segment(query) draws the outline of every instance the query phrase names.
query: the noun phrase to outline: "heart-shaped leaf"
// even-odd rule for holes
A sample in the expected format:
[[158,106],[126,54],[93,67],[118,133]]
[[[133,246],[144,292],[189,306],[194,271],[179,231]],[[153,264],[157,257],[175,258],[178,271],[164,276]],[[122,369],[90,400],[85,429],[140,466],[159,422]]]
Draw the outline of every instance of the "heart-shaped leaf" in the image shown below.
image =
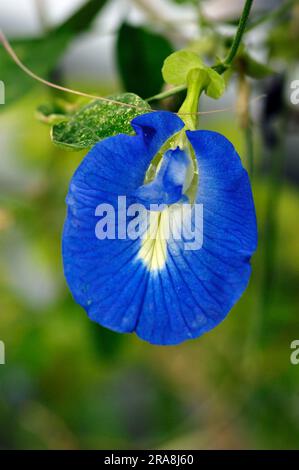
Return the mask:
[[[113,102],[108,102],[100,100],[95,100],[83,107],[72,116],[66,120],[54,125],[51,132],[53,143],[65,149],[74,150],[80,150],[91,147],[97,142],[107,137],[122,133],[133,134],[134,132],[130,124],[131,120],[136,116],[150,111],[150,106],[138,96],[132,93],[125,93],[107,97]],[[133,107],[123,106],[112,101],[116,101],[131,105]]]

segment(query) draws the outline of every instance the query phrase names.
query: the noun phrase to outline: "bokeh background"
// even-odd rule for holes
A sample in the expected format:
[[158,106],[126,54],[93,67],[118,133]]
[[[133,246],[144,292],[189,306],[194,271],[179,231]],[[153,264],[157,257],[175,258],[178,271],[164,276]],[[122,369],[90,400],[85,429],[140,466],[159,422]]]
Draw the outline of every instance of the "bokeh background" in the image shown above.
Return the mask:
[[[74,104],[74,96],[58,93],[37,83],[18,69],[0,45],[0,78],[6,86],[6,103],[0,106],[0,335],[6,349],[6,365],[0,365],[0,449],[101,449],[172,448],[176,449],[299,448],[299,367],[290,363],[290,343],[299,336],[299,106],[290,102],[291,81],[299,78],[299,2],[260,0],[255,2],[251,18],[251,29],[245,35],[246,49],[259,64],[244,72],[244,55],[239,57],[227,91],[220,101],[202,99],[200,111],[227,110],[200,115],[200,127],[222,132],[234,143],[251,175],[259,228],[259,247],[253,259],[253,272],[248,290],[223,323],[202,338],[174,347],[158,347],[145,343],[133,335],[119,335],[90,322],[82,308],[74,303],[63,276],[61,254],[61,235],[65,214],[65,196],[72,175],[85,152],[67,152],[52,145],[49,127],[37,119],[36,107],[62,98]],[[233,34],[243,1],[133,0],[11,0],[0,4],[0,25],[23,61],[35,72],[57,83],[102,95],[125,90],[136,92],[145,98],[160,91],[163,85],[160,71],[163,60],[171,51],[190,45],[211,63],[218,56],[223,56]],[[153,102],[153,106],[176,110],[181,96],[162,102]]]

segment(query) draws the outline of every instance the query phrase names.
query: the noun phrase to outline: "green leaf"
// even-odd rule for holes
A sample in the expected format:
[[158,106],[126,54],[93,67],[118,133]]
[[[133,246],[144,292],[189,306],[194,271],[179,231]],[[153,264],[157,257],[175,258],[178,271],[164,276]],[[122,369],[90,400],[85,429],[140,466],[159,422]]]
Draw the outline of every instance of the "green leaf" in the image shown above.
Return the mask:
[[55,29],[55,33],[58,34],[68,32],[74,35],[80,34],[80,33],[85,31],[91,24],[100,10],[104,7],[108,0],[88,0],[87,2],[85,1],[83,5],[68,18],[65,22],[60,25]]
[[164,79],[166,83],[177,86],[182,85],[187,85],[187,80],[188,74],[192,69],[199,68],[205,68],[205,66],[200,58],[196,53],[189,50],[185,50],[183,49],[172,54],[165,59],[164,64],[162,70],[162,74]]
[[195,52],[188,50],[181,50],[172,54],[165,60],[162,72],[165,81],[170,84],[178,86],[188,84],[188,79],[192,70],[201,70],[207,73],[200,75],[203,81],[202,86],[208,96],[217,99],[222,95],[225,89],[225,81],[223,77],[210,67],[206,66]]
[[[44,37],[39,39],[28,39],[12,41],[12,46],[23,63],[36,74],[43,78],[47,78],[50,72],[54,70],[59,60],[63,54],[69,42],[73,39],[74,35],[88,28],[96,13],[103,7],[107,0],[90,0],[64,23],[52,31]],[[21,98],[39,83],[30,77],[15,64],[4,48],[0,48],[1,79],[5,84],[5,104],[8,105]]]
[[153,95],[159,92],[163,84],[163,80],[160,71],[164,60],[168,55],[172,53],[173,49],[169,41],[162,36],[151,32],[141,27],[134,27],[125,23],[121,27],[118,34],[117,43],[117,59],[118,67],[124,88],[129,92],[133,92],[145,98]]
[[124,344],[124,340],[123,335],[120,335],[115,332],[105,328],[94,322],[89,322],[88,325],[90,331],[91,341],[94,343],[95,351],[102,361],[113,362],[119,355],[123,349]]
[[37,119],[46,124],[53,125],[63,121],[67,120],[79,110],[82,106],[88,102],[86,99],[82,100],[80,99],[73,103],[60,99],[54,99],[51,103],[43,104],[37,107],[36,114]]
[[130,124],[131,120],[136,116],[150,111],[150,106],[137,95],[130,93],[109,96],[110,99],[134,105],[138,107],[138,109],[98,100],[93,101],[74,114],[71,118],[52,127],[52,137],[53,143],[65,149],[74,150],[79,150],[89,148],[99,141],[107,137],[122,133],[133,134],[134,132]]
[[252,78],[259,79],[261,79],[273,74],[274,72],[269,66],[265,65],[262,63],[257,61],[253,58],[247,53],[244,52],[240,57],[241,62],[243,67],[243,69],[246,75]]
[[299,53],[299,49],[298,30],[294,34],[294,29],[286,26],[284,23],[273,28],[269,31],[269,35],[266,41],[266,44],[270,53],[270,57],[276,59],[281,59],[292,62],[298,60]]
[[44,104],[37,109],[36,114],[36,118],[40,121],[46,124],[52,125],[57,124],[69,118],[66,115],[53,112],[49,112],[45,109],[44,108]]
[[[61,54],[64,50],[69,40],[68,36],[64,34],[56,36],[47,36],[47,39],[23,40],[13,42],[12,46],[20,59],[24,64],[36,74],[46,78],[51,70],[53,70]],[[37,85],[37,81],[30,77],[13,62],[11,58],[4,49],[0,49],[1,75],[1,79],[5,84],[5,104],[8,105],[21,98],[33,88]]]
[[207,68],[208,78],[209,76],[209,82],[205,90],[207,95],[212,98],[217,99],[219,99],[224,92],[225,90],[225,81],[224,77],[211,68]]

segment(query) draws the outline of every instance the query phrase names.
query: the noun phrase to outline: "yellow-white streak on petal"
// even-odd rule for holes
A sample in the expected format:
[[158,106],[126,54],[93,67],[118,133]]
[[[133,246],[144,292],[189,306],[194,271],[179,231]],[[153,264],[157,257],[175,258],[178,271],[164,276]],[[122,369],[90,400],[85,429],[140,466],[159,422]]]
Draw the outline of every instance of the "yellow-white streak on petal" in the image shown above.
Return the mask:
[[167,260],[167,243],[170,238],[179,239],[181,238],[183,222],[185,216],[182,204],[173,204],[160,212],[156,211],[148,211],[148,228],[142,240],[140,249],[136,258],[143,261],[143,262],[151,272],[161,271],[164,267]]
[[158,271],[163,269],[165,265],[167,256],[167,241],[169,238],[169,218],[170,212],[168,207],[161,212],[152,211],[148,212],[149,218],[148,229],[142,241],[141,247],[138,254],[138,259],[141,259],[150,271]]

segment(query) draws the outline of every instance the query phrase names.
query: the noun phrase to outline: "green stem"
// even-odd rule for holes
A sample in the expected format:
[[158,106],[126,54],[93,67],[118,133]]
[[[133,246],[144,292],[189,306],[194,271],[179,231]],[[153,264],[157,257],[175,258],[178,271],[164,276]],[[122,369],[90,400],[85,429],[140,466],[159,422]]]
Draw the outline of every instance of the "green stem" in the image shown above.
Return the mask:
[[267,21],[271,21],[279,19],[281,19],[288,10],[299,0],[287,0],[279,7],[275,10],[269,13],[269,12],[266,13],[260,16],[257,20],[252,22],[247,25],[246,29],[246,33],[261,25],[262,24]]
[[178,112],[178,114],[185,123],[187,130],[196,130],[198,123],[198,114],[197,116],[198,109],[199,99],[202,92],[205,86],[208,75],[206,71],[202,69],[194,69],[189,72],[188,77],[187,95],[181,107]]
[[[213,66],[213,69],[220,74],[224,73],[229,67],[233,61],[236,55],[240,45],[243,35],[245,31],[251,8],[254,0],[246,0],[236,33],[232,43],[231,47],[227,56],[224,61],[218,64]],[[171,96],[187,88],[184,86],[179,86],[166,91],[159,94],[151,97],[147,99],[147,101],[158,100],[166,98]]]
[[169,97],[186,89],[186,86],[184,85],[180,85],[182,86],[178,86],[164,92],[162,92],[151,97],[145,100],[149,102],[155,100],[159,100],[164,99]]
[[237,53],[243,37],[253,2],[253,0],[246,0],[241,17],[239,21],[238,27],[235,35],[230,49],[226,57],[223,62],[213,67],[218,73],[223,73],[229,68],[233,61]]
[[224,61],[224,65],[228,66],[231,64],[235,57],[239,48],[246,26],[250,12],[253,2],[253,0],[246,0],[242,14],[239,23],[238,28],[229,52],[225,60]]

